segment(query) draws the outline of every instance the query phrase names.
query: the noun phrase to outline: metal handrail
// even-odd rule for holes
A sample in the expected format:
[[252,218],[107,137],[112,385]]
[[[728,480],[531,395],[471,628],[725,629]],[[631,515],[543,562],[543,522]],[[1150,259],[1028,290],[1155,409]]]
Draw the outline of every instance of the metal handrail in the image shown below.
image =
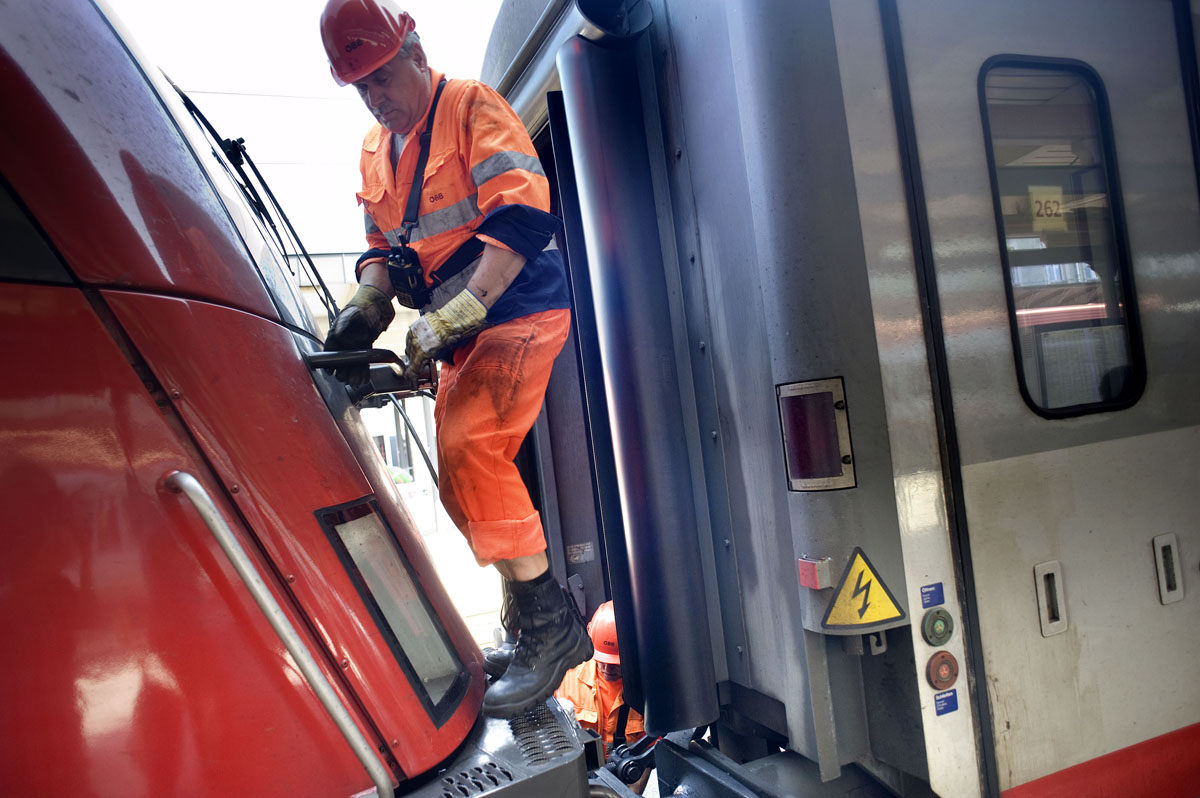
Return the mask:
[[233,533],[206,490],[193,475],[181,471],[170,471],[162,482],[170,491],[182,493],[192,504],[223,550],[245,585],[299,668],[302,674],[372,780],[380,798],[393,798],[394,790],[390,775],[320,669],[305,643],[289,620],[263,580],[253,562]]

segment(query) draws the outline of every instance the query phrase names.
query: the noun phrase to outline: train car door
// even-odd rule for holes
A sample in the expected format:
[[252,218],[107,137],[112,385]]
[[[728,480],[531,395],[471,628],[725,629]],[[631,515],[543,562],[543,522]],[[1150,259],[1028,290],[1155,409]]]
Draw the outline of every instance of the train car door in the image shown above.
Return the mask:
[[1194,335],[1200,316],[1198,196],[1181,62],[1173,4],[1167,0],[963,2],[959,0],[885,0],[880,6],[902,157],[906,161],[916,269],[925,268],[933,318],[945,340],[930,348],[931,370],[939,374],[949,435],[967,590],[977,626],[976,676],[986,680],[982,743],[995,751],[992,787],[1009,794],[1183,794],[1194,787],[1200,736],[1200,683],[1195,679],[1200,497],[1200,338]]

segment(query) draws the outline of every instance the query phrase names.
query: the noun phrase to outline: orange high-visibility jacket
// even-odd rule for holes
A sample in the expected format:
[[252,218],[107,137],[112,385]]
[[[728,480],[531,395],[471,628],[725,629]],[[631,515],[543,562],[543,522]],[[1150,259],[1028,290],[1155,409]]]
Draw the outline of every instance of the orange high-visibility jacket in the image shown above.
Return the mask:
[[[591,659],[567,671],[563,681],[554,696],[567,699],[574,703],[576,718],[583,727],[596,731],[603,739],[606,755],[613,743],[618,724],[620,709],[624,704],[622,682],[607,682],[598,675],[595,659]],[[643,716],[630,707],[625,729],[626,743],[632,743],[645,735]]]
[[[409,242],[418,255],[429,286],[437,269],[471,237],[523,254],[528,261],[517,278],[489,311],[488,321],[494,324],[541,310],[569,307],[564,268],[557,251],[542,251],[561,224],[549,211],[549,184],[520,118],[492,88],[473,80],[449,80],[445,86],[436,110],[419,206],[418,225]],[[377,123],[365,136],[360,161],[363,185],[358,197],[365,210],[368,251],[360,261],[359,267],[398,246],[419,149],[419,138],[428,123],[428,105],[424,117],[406,138],[395,171],[391,165],[393,135]],[[431,69],[430,103],[443,74]]]

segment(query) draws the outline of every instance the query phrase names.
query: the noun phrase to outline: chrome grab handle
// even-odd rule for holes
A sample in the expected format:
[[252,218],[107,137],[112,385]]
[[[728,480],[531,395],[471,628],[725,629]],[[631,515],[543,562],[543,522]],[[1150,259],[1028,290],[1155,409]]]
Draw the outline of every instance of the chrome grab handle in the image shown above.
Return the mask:
[[252,560],[235,536],[206,490],[193,475],[173,470],[164,477],[164,485],[173,492],[180,492],[190,501],[225,553],[245,585],[299,668],[302,674],[372,780],[380,798],[393,798],[394,792],[391,777],[320,669],[305,643],[287,617],[259,574]]

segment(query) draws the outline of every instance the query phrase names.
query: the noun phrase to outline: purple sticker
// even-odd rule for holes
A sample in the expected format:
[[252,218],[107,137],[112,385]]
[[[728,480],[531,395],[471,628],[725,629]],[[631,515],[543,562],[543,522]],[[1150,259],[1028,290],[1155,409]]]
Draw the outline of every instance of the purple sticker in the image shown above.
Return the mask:
[[943,584],[940,582],[920,587],[922,607],[927,608],[940,605],[944,603],[944,597]]
[[934,695],[934,703],[936,715],[940,716],[958,710],[957,696],[955,688]]

